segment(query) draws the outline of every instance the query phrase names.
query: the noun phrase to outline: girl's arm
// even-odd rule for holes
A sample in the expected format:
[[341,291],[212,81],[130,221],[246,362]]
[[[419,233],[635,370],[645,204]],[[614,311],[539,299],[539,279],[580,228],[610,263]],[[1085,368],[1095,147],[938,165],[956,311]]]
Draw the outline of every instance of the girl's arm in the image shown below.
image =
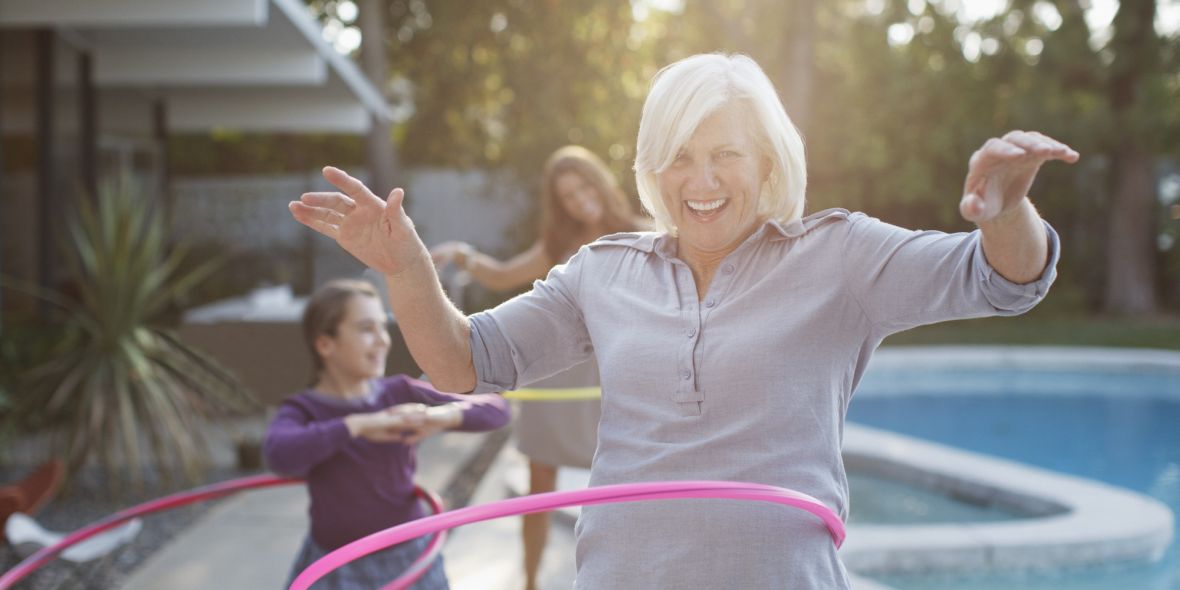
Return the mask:
[[305,477],[312,468],[333,456],[354,438],[362,438],[377,443],[402,442],[406,432],[421,426],[422,418],[410,415],[402,415],[384,410],[366,413],[357,413],[338,418],[319,421],[310,421],[307,413],[291,403],[286,403],[281,406],[267,430],[263,450],[267,465],[273,471],[285,476]]
[[426,383],[415,379],[405,378],[402,384],[406,389],[405,397],[430,407],[426,412],[428,419],[445,429],[473,432],[494,430],[507,424],[512,416],[506,400],[499,394],[458,395],[438,391]]
[[263,446],[264,458],[269,469],[283,476],[304,477],[316,465],[332,456],[353,439],[344,417],[316,422],[310,421],[307,414],[292,404],[284,403],[279,408],[267,431]]
[[544,250],[543,244],[538,241],[528,249],[508,260],[503,262],[491,256],[479,252],[465,242],[446,242],[431,249],[431,255],[436,265],[452,263],[466,270],[477,283],[489,289],[500,291],[510,290],[530,283],[545,276],[552,264]]

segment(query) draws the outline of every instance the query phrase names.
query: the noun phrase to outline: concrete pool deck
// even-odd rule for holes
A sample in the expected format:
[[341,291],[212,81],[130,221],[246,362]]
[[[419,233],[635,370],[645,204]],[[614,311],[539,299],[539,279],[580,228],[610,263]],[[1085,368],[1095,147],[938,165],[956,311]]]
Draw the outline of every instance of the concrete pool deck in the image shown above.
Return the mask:
[[1055,568],[1135,559],[1154,560],[1163,554],[1173,538],[1174,514],[1165,504],[1145,495],[1109,485],[849,423],[845,433],[844,454],[847,470],[865,472],[982,505],[997,505],[1028,517],[997,522],[909,525],[850,524],[848,539],[841,552],[848,569],[867,575],[948,571],[972,571]]

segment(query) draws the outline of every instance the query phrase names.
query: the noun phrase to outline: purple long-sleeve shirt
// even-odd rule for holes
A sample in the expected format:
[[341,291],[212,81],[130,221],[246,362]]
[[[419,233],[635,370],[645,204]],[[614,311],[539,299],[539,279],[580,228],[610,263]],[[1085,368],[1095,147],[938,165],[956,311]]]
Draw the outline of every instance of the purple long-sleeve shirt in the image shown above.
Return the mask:
[[423,382],[400,375],[377,380],[370,395],[363,399],[345,400],[307,390],[287,398],[280,406],[268,429],[264,445],[265,458],[270,469],[282,475],[306,478],[310,498],[311,538],[322,548],[330,551],[369,534],[423,516],[422,509],[413,496],[416,457],[414,445],[398,443],[376,443],[360,438],[352,439],[343,419],[350,414],[371,412],[403,403],[422,403],[431,406],[454,402],[464,405],[462,424],[454,430],[485,431],[503,427],[511,419],[507,402],[497,394],[461,395],[439,392]]

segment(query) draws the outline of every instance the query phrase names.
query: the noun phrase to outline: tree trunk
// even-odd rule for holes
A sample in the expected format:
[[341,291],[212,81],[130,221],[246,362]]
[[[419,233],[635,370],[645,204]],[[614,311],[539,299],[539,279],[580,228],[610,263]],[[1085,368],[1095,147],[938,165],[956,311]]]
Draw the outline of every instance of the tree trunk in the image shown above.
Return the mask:
[[1117,314],[1147,314],[1156,311],[1155,232],[1156,193],[1151,151],[1146,129],[1138,128],[1136,113],[1142,109],[1142,83],[1158,65],[1157,40],[1154,30],[1155,0],[1123,0],[1114,21],[1115,32],[1111,44],[1116,56],[1111,68],[1109,95],[1116,128],[1116,152],[1113,157],[1114,191],[1111,203],[1107,241],[1107,279],[1105,293],[1105,310]]
[[1154,170],[1151,155],[1145,151],[1130,146],[1115,157],[1113,169],[1116,184],[1113,196],[1107,245],[1108,268],[1105,295],[1106,311],[1117,314],[1146,314],[1155,311],[1157,306],[1155,288],[1155,231],[1154,214],[1156,207]]
[[[361,56],[363,69],[367,77],[386,100],[389,74],[387,68],[385,33],[386,2],[379,0],[362,0],[359,4],[359,23],[362,33]],[[391,123],[374,115],[370,115],[371,124],[366,143],[366,154],[370,188],[379,196],[383,198],[394,188],[400,171],[396,152],[392,142]]]
[[787,47],[788,57],[785,63],[786,70],[781,77],[786,87],[782,89],[783,97],[789,116],[800,131],[806,133],[811,115],[811,103],[814,72],[814,39],[817,22],[816,15],[816,0],[795,0],[788,14],[790,20],[786,29],[789,33]]

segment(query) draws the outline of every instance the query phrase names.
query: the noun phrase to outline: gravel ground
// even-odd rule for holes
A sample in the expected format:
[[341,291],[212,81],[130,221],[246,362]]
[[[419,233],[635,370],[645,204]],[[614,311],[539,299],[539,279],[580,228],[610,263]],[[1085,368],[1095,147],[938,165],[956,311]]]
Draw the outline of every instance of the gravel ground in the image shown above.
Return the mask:
[[[200,516],[217,504],[219,499],[146,515],[142,518],[143,528],[131,544],[104,563],[86,563],[75,569],[60,560],[52,562],[16,586],[14,590],[38,590],[78,588],[88,587],[93,590],[118,588],[126,575]],[[146,485],[142,491],[125,490],[115,495],[110,493],[101,474],[97,470],[84,473],[67,493],[55,496],[35,517],[40,524],[49,530],[61,532],[73,531],[119,511],[162,496],[196,487],[188,484],[166,485],[159,483]],[[209,470],[205,483],[211,483],[258,474],[262,471],[243,471],[232,468],[220,467]],[[30,470],[26,467],[0,466],[0,482],[18,481]],[[0,569],[7,570],[16,565],[20,558],[10,546],[5,545],[0,551]],[[87,587],[78,583],[72,569],[79,576],[86,578]]]

